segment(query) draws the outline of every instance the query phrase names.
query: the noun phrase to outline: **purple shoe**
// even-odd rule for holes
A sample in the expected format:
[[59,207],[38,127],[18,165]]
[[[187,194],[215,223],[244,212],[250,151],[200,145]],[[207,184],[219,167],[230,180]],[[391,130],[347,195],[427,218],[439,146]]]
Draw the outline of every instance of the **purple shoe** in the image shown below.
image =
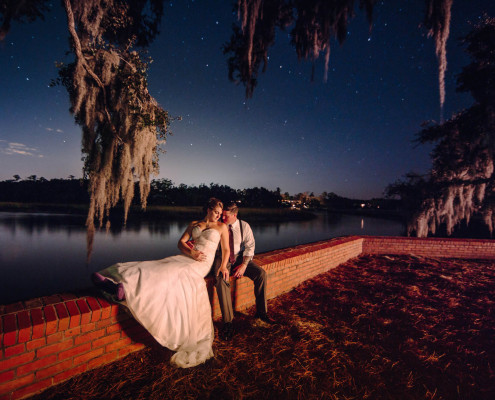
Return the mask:
[[107,280],[104,276],[97,272],[94,272],[91,276],[92,280],[95,285],[97,285],[101,284]]
[[116,297],[118,301],[122,301],[125,300],[125,293],[124,288],[122,283],[117,284]]
[[117,301],[123,301],[125,298],[125,293],[124,288],[122,283],[116,284],[109,279],[97,272],[96,272],[91,275],[91,278],[95,286],[108,293],[116,296]]

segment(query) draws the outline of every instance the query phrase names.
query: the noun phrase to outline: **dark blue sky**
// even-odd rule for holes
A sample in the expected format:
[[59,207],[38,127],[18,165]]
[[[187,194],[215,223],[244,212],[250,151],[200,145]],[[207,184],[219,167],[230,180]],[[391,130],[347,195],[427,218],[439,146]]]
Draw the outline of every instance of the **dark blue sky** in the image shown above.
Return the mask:
[[[244,88],[228,81],[226,59],[220,48],[230,37],[232,23],[237,19],[226,1],[181,0],[167,7],[161,26],[161,33],[148,51],[154,60],[149,71],[149,90],[163,108],[184,119],[171,124],[172,135],[165,145],[166,154],[161,155],[159,177],[190,185],[217,183],[240,189],[261,186],[293,194],[306,191],[318,194],[325,191],[356,198],[381,197],[386,186],[410,171],[424,172],[430,167],[429,146],[414,147],[412,141],[423,121],[440,119],[437,68],[433,42],[418,25],[423,19],[424,0],[380,1],[375,8],[373,29],[370,36],[364,13],[358,9],[349,27],[349,35],[343,46],[333,43],[327,84],[323,82],[323,59],[316,64],[315,81],[311,82],[311,62],[298,61],[287,32],[279,32],[276,44],[270,51],[267,73],[261,74],[253,98],[246,100]],[[15,24],[0,49],[0,181],[18,174],[23,178],[33,174],[47,179],[81,175],[80,130],[69,113],[68,95],[63,87],[49,87],[50,80],[56,77],[55,61],[70,61],[65,16],[58,1],[53,1],[53,11],[44,20],[31,24]],[[455,92],[455,77],[469,60],[456,40],[470,31],[469,21],[477,22],[484,11],[495,17],[495,3],[491,0],[454,0],[451,30],[447,52],[448,60],[445,117],[472,104],[471,97]]]

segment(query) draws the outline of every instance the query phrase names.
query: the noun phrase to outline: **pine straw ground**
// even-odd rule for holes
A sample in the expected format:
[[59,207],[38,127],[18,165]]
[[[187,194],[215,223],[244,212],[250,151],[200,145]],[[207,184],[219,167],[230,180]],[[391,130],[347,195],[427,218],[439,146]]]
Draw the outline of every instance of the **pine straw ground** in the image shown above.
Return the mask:
[[172,368],[168,362],[171,352],[157,347],[131,354],[122,360],[82,375],[42,393],[37,399],[333,399],[495,399],[495,263],[486,261],[445,260],[427,259],[410,256],[362,256],[304,283],[290,292],[269,301],[270,313],[281,323],[273,327],[252,320],[253,308],[236,316],[237,333],[232,342],[225,343],[216,338],[214,344],[215,358],[201,366],[187,370]]

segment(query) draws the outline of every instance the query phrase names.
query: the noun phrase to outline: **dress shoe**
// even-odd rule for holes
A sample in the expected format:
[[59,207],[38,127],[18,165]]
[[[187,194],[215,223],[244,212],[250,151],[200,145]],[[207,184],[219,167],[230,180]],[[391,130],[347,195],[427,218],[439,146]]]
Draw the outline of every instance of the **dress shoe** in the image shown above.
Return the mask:
[[269,317],[266,313],[256,313],[254,317],[266,323],[271,325],[276,324],[276,321],[275,321]]
[[228,341],[231,340],[234,334],[234,331],[232,322],[228,322],[224,324],[224,325],[222,333],[222,338],[224,341]]
[[112,295],[114,295],[117,301],[123,301],[125,298],[125,293],[124,288],[122,283],[116,284],[109,279],[97,272],[96,272],[91,275],[92,281],[97,287],[106,292]]
[[91,278],[93,282],[95,285],[99,285],[103,283],[108,279],[104,277],[104,276],[97,272],[94,272],[91,276]]
[[122,283],[117,284],[116,297],[118,301],[122,301],[125,300],[125,293],[124,288]]

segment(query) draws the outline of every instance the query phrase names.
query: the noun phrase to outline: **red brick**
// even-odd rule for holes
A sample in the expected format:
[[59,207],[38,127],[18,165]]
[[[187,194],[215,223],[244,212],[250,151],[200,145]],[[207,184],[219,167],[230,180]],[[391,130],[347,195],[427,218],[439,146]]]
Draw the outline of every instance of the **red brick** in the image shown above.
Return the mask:
[[24,365],[17,368],[17,375],[20,376],[24,375],[30,372],[36,371],[40,369],[48,366],[53,364],[57,362],[57,357],[54,353],[53,355],[46,357],[37,360]]
[[44,304],[47,305],[51,305],[62,302],[61,301],[61,299],[59,295],[54,295],[50,296],[44,297],[42,299]]
[[36,349],[45,345],[46,345],[46,339],[45,337],[41,337],[43,338],[36,339],[26,343],[26,349],[29,351]]
[[91,310],[92,315],[91,316],[91,322],[94,322],[99,320],[101,316],[101,307],[100,305],[96,299],[92,297],[87,297],[87,302]]
[[76,346],[65,351],[60,352],[59,355],[59,360],[63,360],[67,358],[71,358],[77,355],[81,354],[90,350],[91,348],[91,343],[88,343],[77,346]]
[[107,319],[103,319],[95,323],[97,328],[102,328],[113,324],[115,322],[111,320],[113,319],[108,318]]
[[53,376],[54,375],[71,367],[72,367],[72,359],[71,359],[55,364],[43,369],[39,369],[35,374],[36,379],[42,379]]
[[118,332],[111,335],[105,336],[92,342],[93,346],[93,348],[96,348],[111,343],[120,339],[120,332]]
[[12,398],[12,400],[15,400],[24,398],[29,395],[38,393],[51,386],[52,382],[51,378],[41,381],[39,381],[33,384],[17,390],[13,393]]
[[64,340],[64,336],[63,332],[58,332],[51,335],[47,336],[46,337],[47,345],[53,344],[54,343],[58,343]]
[[33,328],[32,339],[37,339],[43,337],[45,333],[45,324],[43,318],[43,314],[41,308],[37,308],[30,311]]
[[40,298],[35,298],[28,300],[24,301],[24,302],[26,309],[30,309],[42,307],[43,305],[42,299]]
[[108,334],[124,330],[130,327],[133,327],[140,324],[135,320],[136,319],[131,318],[124,320],[119,322],[119,323],[108,326],[106,330]]
[[110,315],[114,317],[118,315],[120,313],[121,309],[121,307],[115,304],[112,304],[111,307],[111,313]]
[[66,370],[58,374],[53,377],[53,384],[57,384],[68,379],[86,372],[87,368],[87,364],[83,364],[76,367],[69,369]]
[[129,354],[130,353],[135,352],[141,350],[145,347],[145,345],[141,343],[135,343],[135,344],[128,346],[119,350],[119,357],[123,357]]
[[74,365],[78,365],[84,363],[85,365],[88,361],[104,354],[104,349],[105,348],[101,347],[98,349],[96,349],[73,358]]
[[79,298],[77,296],[71,293],[61,293],[60,296],[63,302],[67,301],[72,300]]
[[24,310],[25,308],[23,303],[21,302],[18,302],[14,303],[7,305],[4,306],[4,314],[16,313]]
[[103,299],[98,299],[99,302],[101,307],[101,318],[102,320],[107,319],[110,317],[111,311],[111,307],[110,303]]
[[88,369],[92,369],[111,362],[116,360],[118,357],[118,353],[116,352],[112,352],[114,353],[107,353],[97,358],[91,359],[88,363]]
[[58,321],[59,319],[58,330],[61,331],[66,330],[69,326],[69,315],[64,303],[59,303],[54,306],[57,313]]
[[47,336],[56,332],[58,327],[58,320],[53,306],[49,305],[44,307],[43,308],[44,319],[46,324],[46,331],[45,333]]
[[86,333],[92,331],[96,329],[96,324],[95,322],[91,322],[91,323],[84,325],[81,326],[81,333]]
[[75,302],[76,301],[69,301],[65,303],[69,316],[69,328],[73,328],[80,325],[80,320],[81,318],[79,310]]
[[64,337],[68,338],[69,337],[76,336],[74,335],[79,335],[81,331],[81,327],[79,326],[73,328],[72,329],[70,328],[64,332]]
[[9,381],[2,384],[0,384],[0,395],[9,393],[19,388],[29,384],[33,382],[34,380],[34,374],[31,374],[26,376]]
[[18,337],[18,342],[22,343],[26,342],[31,339],[32,327],[30,316],[28,311],[25,310],[18,313],[17,316],[19,330]]
[[14,370],[9,370],[11,371],[8,371],[0,373],[0,384],[8,381],[12,380],[14,376],[15,375]]
[[81,319],[80,324],[83,325],[88,323],[91,322],[91,312],[88,306],[88,305],[84,299],[80,299],[76,301],[76,303],[80,311],[81,317]]
[[3,347],[11,346],[17,343],[17,323],[15,314],[8,314],[2,316],[2,320],[3,342]]
[[101,329],[96,331],[90,332],[88,333],[75,338],[75,345],[79,345],[79,344],[92,341],[101,337],[105,335],[105,329]]
[[26,351],[26,347],[25,344],[21,343],[23,344],[19,344],[12,346],[6,347],[4,350],[4,357],[7,358],[23,353]]
[[105,352],[111,352],[115,350],[126,346],[131,344],[132,342],[130,338],[124,338],[110,344],[105,347]]
[[28,352],[30,353],[26,353],[0,361],[0,371],[5,371],[19,366],[27,363],[33,360],[36,353],[32,352]]
[[66,341],[52,344],[37,350],[37,354],[38,358],[41,358],[51,354],[59,353],[65,350],[69,349],[73,346],[73,342],[72,340],[68,340]]

